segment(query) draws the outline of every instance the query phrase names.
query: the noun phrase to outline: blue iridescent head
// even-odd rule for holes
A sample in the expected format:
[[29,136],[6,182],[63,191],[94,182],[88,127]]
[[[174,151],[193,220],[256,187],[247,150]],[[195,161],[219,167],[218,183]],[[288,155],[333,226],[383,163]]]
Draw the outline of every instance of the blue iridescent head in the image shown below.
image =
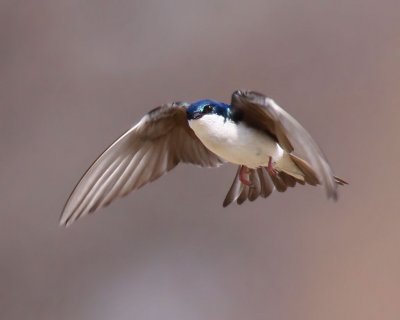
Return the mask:
[[216,114],[222,116],[226,119],[230,116],[230,106],[227,104],[213,100],[203,99],[192,103],[186,110],[187,114],[187,120],[194,120],[199,119],[207,114]]

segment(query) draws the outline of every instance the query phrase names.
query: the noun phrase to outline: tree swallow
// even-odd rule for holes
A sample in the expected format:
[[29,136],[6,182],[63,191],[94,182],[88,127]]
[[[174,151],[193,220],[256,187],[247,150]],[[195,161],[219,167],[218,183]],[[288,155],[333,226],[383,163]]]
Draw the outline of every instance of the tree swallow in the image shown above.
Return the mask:
[[337,186],[346,184],[345,180],[335,177],[327,160],[318,146],[307,131],[290,115],[271,99],[255,91],[238,91],[233,92],[230,105],[212,100],[200,100],[193,103],[177,102],[163,105],[152,110],[101,154],[83,176],[73,191],[64,207],[60,221],[60,225],[68,225],[79,218],[109,204],[114,200],[127,194],[158,178],[175,167],[180,162],[206,167],[217,167],[224,163],[228,162],[238,165],[238,171],[223,203],[224,207],[235,201],[240,205],[247,199],[253,201],[260,196],[266,198],[275,189],[281,193],[296,184],[323,185],[329,198],[337,199]]

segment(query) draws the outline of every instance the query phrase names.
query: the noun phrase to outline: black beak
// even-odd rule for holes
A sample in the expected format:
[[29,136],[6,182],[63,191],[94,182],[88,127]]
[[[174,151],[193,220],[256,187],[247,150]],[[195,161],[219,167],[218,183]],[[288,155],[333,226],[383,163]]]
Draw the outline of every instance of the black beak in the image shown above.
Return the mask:
[[192,113],[187,113],[187,119],[190,120],[195,120],[201,118],[203,114],[200,112],[196,112]]
[[200,112],[195,112],[193,115],[193,119],[195,120],[201,118],[203,114]]

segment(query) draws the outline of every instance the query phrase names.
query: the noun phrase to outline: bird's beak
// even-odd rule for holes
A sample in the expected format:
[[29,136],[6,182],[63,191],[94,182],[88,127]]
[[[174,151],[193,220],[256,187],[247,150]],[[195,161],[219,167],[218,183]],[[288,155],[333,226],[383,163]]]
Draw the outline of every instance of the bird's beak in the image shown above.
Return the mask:
[[202,117],[202,113],[198,112],[195,112],[193,115],[193,119],[195,120],[201,118]]
[[188,113],[188,117],[187,115],[188,120],[194,120],[198,119],[202,117],[202,113],[200,112],[196,112],[192,113]]

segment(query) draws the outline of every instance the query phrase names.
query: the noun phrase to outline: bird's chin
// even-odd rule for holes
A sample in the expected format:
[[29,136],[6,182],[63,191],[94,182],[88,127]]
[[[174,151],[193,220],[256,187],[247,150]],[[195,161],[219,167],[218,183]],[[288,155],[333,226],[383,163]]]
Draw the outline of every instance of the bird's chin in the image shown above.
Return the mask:
[[223,118],[219,116],[215,115],[208,115],[208,114],[194,120],[188,121],[188,123],[190,127],[203,142],[204,143],[203,139],[207,139],[207,137],[212,136],[218,136],[223,125]]
[[204,125],[201,117],[197,119],[192,119],[188,120],[189,127],[195,132],[199,130],[204,130]]
[[192,119],[188,119],[188,123],[189,127],[193,129],[193,128],[195,125],[196,120]]

